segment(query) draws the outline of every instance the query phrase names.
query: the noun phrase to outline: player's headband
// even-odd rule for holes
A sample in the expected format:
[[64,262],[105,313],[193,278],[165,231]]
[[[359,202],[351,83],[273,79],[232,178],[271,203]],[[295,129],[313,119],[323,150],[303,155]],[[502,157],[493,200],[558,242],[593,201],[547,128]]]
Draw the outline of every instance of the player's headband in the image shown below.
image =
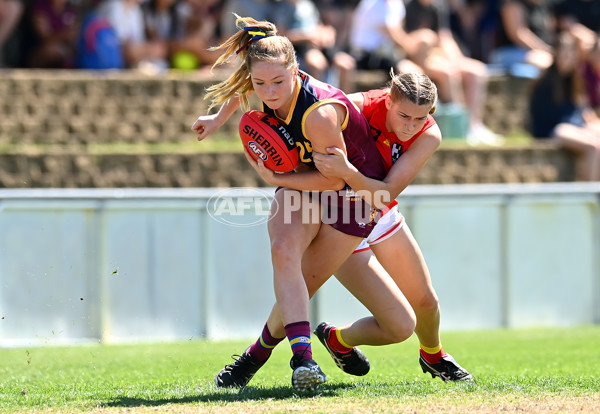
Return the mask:
[[251,37],[245,44],[236,51],[236,54],[238,54],[247,48],[254,40],[261,39],[267,36],[266,32],[262,29],[257,27],[249,26],[243,28],[243,30],[247,31],[248,33]]

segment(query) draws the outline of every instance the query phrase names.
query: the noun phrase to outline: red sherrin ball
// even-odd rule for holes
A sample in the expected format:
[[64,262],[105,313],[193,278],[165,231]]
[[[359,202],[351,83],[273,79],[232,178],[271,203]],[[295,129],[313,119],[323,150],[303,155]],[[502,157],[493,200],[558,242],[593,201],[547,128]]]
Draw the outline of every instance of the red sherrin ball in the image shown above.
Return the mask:
[[283,124],[275,117],[260,111],[253,110],[243,114],[239,123],[239,131],[240,137],[245,147],[254,159],[261,158],[267,168],[277,172],[290,172],[296,167],[299,161],[299,154],[294,139]]

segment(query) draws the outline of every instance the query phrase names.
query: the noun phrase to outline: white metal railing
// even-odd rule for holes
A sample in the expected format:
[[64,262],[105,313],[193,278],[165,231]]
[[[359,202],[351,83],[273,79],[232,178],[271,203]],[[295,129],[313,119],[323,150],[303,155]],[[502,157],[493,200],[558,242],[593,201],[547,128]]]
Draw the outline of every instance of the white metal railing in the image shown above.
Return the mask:
[[[119,342],[186,339],[194,336],[216,339],[257,336],[274,301],[266,220],[273,189],[210,189],[26,189],[0,190],[0,345],[71,343],[85,341]],[[558,183],[550,184],[411,186],[399,197],[400,207],[425,255],[443,309],[442,326],[443,330],[484,329],[503,327],[562,326],[600,323],[600,183]],[[314,297],[313,323],[325,319],[341,325],[368,312],[332,278]],[[218,198],[226,197],[231,204],[222,204],[228,220],[214,215]]]

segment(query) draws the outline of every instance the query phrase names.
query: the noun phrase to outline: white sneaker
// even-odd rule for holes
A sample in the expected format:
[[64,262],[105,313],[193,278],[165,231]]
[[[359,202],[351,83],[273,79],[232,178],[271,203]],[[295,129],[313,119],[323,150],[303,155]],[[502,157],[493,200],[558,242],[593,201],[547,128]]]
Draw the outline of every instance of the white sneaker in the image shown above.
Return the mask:
[[472,126],[469,130],[466,137],[468,145],[477,145],[481,144],[493,146],[500,146],[503,142],[503,138],[492,131],[482,124],[477,124],[479,125]]

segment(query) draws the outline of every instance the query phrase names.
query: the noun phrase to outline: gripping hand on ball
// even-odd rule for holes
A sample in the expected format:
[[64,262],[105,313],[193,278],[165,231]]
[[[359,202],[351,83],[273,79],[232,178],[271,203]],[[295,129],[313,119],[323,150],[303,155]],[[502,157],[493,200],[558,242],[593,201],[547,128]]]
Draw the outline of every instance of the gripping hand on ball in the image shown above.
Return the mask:
[[244,153],[247,159],[250,164],[261,177],[264,180],[268,183],[272,185],[277,185],[275,181],[277,173],[267,168],[264,163],[262,159],[255,160],[244,146]]

